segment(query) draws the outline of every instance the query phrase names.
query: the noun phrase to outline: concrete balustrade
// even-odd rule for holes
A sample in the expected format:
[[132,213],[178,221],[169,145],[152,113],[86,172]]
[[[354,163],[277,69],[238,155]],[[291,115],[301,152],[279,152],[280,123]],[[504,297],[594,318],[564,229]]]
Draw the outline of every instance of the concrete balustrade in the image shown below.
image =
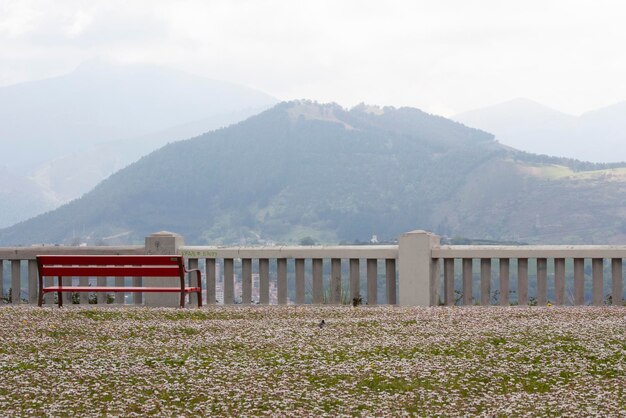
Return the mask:
[[[360,296],[364,304],[374,306],[380,303],[414,306],[496,304],[507,306],[511,304],[563,305],[606,304],[623,305],[623,259],[626,255],[626,246],[570,246],[566,245],[502,246],[440,245],[440,237],[425,231],[412,231],[400,236],[397,245],[353,246],[298,246],[240,247],[187,246],[180,235],[164,232],[149,235],[144,246],[103,247],[28,247],[0,248],[0,292],[6,297],[10,287],[12,303],[36,303],[38,281],[35,255],[43,254],[183,254],[187,260],[189,269],[200,268],[203,272],[206,304],[224,303],[331,304],[348,303]],[[152,306],[177,306],[177,294],[134,293],[129,301],[120,293],[113,298],[116,304],[130,303]],[[165,284],[151,278],[132,278],[114,277],[97,279],[114,281],[119,286],[130,280],[134,286],[149,285],[178,285],[170,280]],[[87,277],[63,279],[64,287],[74,284],[87,285],[96,281]],[[97,294],[98,303],[107,303],[107,293]],[[88,293],[80,293],[80,303],[88,303]],[[46,303],[53,304],[55,295],[47,294]],[[50,284],[58,279],[46,277],[45,281]],[[190,307],[198,303],[190,297]]]

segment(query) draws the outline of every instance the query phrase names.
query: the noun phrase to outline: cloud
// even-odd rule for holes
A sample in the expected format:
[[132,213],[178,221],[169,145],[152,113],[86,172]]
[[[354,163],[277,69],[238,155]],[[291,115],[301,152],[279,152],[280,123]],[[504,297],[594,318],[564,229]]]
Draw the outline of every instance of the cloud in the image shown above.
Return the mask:
[[4,67],[0,69],[0,84],[51,75],[70,70],[85,60],[98,57],[120,62],[155,63],[255,87],[279,97],[330,100],[350,105],[362,102],[413,106],[460,111],[525,95],[566,111],[578,112],[626,98],[626,86],[622,81],[626,58],[620,51],[626,39],[626,27],[621,23],[625,6],[616,1],[550,1],[530,0],[523,2],[441,0],[437,2],[375,1],[250,1],[246,0],[216,1],[191,0],[177,1],[121,0],[99,1],[5,0],[0,7],[0,52]]

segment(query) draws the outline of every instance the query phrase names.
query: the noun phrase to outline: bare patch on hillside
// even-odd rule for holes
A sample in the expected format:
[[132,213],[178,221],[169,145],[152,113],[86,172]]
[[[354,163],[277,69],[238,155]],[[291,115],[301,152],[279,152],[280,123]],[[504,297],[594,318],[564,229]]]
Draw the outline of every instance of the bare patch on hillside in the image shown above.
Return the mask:
[[597,180],[622,182],[626,182],[626,168],[616,168],[600,170],[581,171],[577,172],[568,167],[559,165],[545,164],[547,165],[518,165],[518,168],[521,172],[535,177],[547,179],[562,179],[585,180]]
[[329,106],[321,106],[317,104],[304,102],[300,102],[290,107],[287,111],[292,120],[297,120],[300,116],[307,120],[318,120],[342,124],[345,129],[352,130],[356,128],[339,119],[334,113],[335,109]]

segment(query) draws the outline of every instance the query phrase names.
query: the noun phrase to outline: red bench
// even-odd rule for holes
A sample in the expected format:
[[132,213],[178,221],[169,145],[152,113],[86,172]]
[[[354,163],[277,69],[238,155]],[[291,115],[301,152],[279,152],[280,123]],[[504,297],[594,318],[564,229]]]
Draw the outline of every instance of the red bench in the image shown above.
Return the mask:
[[[186,270],[182,256],[176,255],[147,255],[143,256],[127,255],[43,255],[37,257],[39,277],[39,286],[38,305],[42,306],[44,294],[57,291],[58,299],[58,306],[62,308],[62,292],[171,292],[180,293],[180,308],[184,307],[186,294],[196,293],[199,308],[202,304],[202,297],[201,274],[200,269]],[[76,276],[100,277],[175,277],[180,279],[180,287],[120,287],[98,286],[63,286],[62,277],[78,277]],[[197,280],[195,287],[185,285],[185,274],[195,271]],[[44,287],[43,277],[58,277],[58,285]]]

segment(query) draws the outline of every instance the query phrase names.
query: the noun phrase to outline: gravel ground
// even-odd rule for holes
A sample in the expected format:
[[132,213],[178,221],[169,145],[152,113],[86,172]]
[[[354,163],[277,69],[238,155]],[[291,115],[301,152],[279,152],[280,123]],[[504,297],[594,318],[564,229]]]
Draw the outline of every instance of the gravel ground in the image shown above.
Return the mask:
[[[44,415],[49,416],[194,416],[199,415],[248,416],[266,415],[313,416],[483,415],[488,416],[626,416],[626,308],[600,307],[509,307],[368,308],[292,306],[214,307],[198,309],[98,308],[84,307],[48,308],[0,307],[0,416]],[[326,326],[318,327],[323,318]]]

